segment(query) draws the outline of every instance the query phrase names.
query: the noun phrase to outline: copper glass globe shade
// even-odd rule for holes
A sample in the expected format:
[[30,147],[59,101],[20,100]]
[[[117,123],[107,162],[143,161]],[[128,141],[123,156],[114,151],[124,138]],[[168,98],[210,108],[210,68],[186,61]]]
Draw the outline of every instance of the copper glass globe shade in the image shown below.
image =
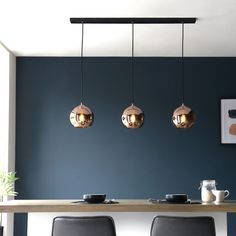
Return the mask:
[[175,110],[172,117],[173,124],[177,127],[175,128],[191,128],[195,122],[195,115],[191,109],[183,104]]
[[128,128],[132,129],[139,128],[143,125],[144,121],[144,115],[143,111],[139,108],[132,104],[132,105],[126,108],[123,113],[121,118],[122,120],[123,125]]
[[91,126],[93,122],[94,118],[94,116],[90,108],[89,108],[81,103],[80,105],[74,108],[70,114],[70,121],[72,125],[76,128],[86,128]]

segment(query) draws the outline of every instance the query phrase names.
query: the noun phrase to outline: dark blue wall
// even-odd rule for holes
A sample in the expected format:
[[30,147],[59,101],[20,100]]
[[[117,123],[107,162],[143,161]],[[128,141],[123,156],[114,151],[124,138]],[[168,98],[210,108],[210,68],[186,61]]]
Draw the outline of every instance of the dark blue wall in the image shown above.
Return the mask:
[[[92,108],[95,115],[94,125],[88,129],[74,129],[69,121],[69,115],[72,109],[80,103],[80,58],[36,58],[18,57],[17,62],[17,116],[16,151],[16,168],[17,174],[20,178],[16,185],[16,189],[19,193],[18,198],[25,199],[64,198],[81,198],[83,193],[106,193],[109,198],[162,198],[167,193],[188,193],[191,198],[201,198],[198,190],[199,182],[204,179],[216,179],[219,184],[219,188],[230,190],[230,198],[236,199],[236,187],[235,183],[236,175],[236,145],[220,145],[220,98],[236,98],[236,58],[186,58],[186,105],[190,106],[195,111],[197,118],[196,125],[190,130],[178,130],[170,123],[173,110],[181,104],[181,67],[179,58],[139,58],[135,60],[135,86],[136,104],[145,111],[145,123],[142,129],[136,130],[128,130],[122,126],[120,117],[124,108],[130,105],[129,81],[130,75],[130,58],[86,58],[84,66],[85,80],[85,104]],[[25,228],[21,226],[22,217],[17,216],[16,221],[17,236],[23,236]],[[235,235],[236,230],[231,223],[236,217],[230,215],[229,235]]]

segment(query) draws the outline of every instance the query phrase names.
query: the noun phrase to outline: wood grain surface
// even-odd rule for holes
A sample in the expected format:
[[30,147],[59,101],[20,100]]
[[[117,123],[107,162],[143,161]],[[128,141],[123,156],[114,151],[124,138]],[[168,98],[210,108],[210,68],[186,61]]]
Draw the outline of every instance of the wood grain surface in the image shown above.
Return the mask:
[[8,201],[0,203],[0,212],[26,213],[29,212],[236,212],[236,201],[227,201],[223,203],[217,204],[211,203],[213,204],[170,204],[152,203],[147,200],[116,200],[120,203],[114,204],[97,204],[77,203],[73,203],[74,201],[78,201],[78,199],[74,199],[70,200],[16,200]]

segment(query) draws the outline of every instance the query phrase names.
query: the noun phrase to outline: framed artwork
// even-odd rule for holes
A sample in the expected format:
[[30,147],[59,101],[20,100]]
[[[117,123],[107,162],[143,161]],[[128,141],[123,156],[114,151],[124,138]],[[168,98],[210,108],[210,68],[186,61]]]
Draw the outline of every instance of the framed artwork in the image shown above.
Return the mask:
[[221,99],[221,143],[224,144],[232,144],[236,143],[236,99]]

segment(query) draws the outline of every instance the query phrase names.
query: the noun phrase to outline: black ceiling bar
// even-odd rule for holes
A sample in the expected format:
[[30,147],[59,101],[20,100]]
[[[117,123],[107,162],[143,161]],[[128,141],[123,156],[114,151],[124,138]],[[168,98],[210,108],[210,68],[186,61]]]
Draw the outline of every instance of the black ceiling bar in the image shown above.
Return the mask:
[[182,18],[174,17],[170,17],[168,18],[70,18],[70,22],[73,24],[78,24],[84,22],[82,23],[91,24],[129,24],[133,22],[135,24],[182,24],[180,23],[189,24],[193,24],[196,22],[197,18],[191,17],[180,17]]

